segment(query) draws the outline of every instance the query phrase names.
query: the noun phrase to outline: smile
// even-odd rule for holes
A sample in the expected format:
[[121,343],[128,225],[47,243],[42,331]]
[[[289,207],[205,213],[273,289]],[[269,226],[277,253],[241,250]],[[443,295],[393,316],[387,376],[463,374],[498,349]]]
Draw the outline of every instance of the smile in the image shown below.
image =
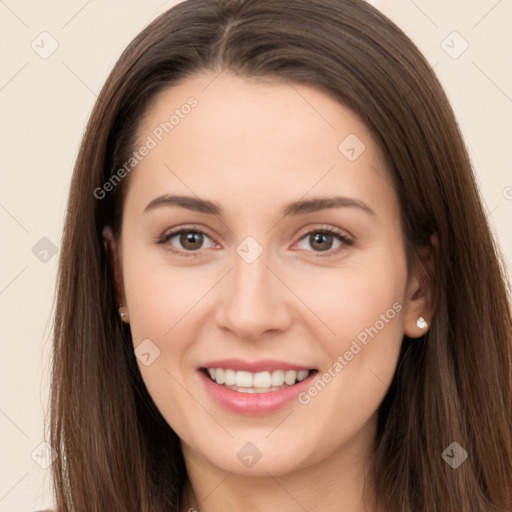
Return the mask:
[[308,388],[318,373],[317,369],[291,363],[269,359],[250,362],[237,359],[224,359],[205,363],[196,369],[207,395],[220,407],[233,413],[245,415],[262,415],[274,412],[293,402],[301,392]]
[[238,371],[233,369],[217,368],[207,368],[206,370],[211,380],[224,387],[233,391],[244,393],[258,393],[275,392],[300,382],[307,378],[310,374],[310,370],[283,370],[265,371],[254,373],[246,371]]

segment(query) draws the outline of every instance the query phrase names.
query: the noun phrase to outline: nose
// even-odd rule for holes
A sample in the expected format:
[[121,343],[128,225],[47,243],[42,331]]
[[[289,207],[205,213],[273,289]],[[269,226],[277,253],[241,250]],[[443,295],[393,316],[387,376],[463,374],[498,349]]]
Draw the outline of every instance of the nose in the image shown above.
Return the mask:
[[231,331],[237,338],[253,341],[265,337],[271,333],[275,335],[288,329],[292,321],[292,316],[289,301],[293,295],[276,275],[278,273],[273,269],[269,268],[269,262],[264,251],[255,261],[249,263],[235,253],[233,267],[223,281],[219,303],[216,309],[216,317],[217,325],[222,329]]

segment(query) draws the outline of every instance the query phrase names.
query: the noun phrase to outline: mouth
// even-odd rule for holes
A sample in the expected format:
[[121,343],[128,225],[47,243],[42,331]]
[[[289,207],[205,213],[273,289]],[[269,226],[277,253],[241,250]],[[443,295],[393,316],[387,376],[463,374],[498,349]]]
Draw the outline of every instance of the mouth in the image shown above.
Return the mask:
[[303,391],[310,385],[318,372],[317,368],[312,368],[275,361],[266,360],[253,363],[249,363],[234,359],[207,363],[197,369],[207,393],[216,404],[231,412],[244,415],[258,415],[267,414],[278,410],[290,403]]
[[312,372],[316,372],[318,370],[287,370],[281,369],[270,371],[264,371],[256,373],[228,368],[220,368],[210,367],[201,369],[214,383],[227,389],[240,393],[261,393],[276,392],[294,385],[307,379]]

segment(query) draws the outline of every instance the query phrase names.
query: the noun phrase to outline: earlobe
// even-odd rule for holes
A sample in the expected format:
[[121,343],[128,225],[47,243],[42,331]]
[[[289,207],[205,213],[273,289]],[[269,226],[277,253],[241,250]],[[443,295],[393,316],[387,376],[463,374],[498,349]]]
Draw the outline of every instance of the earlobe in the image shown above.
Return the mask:
[[439,242],[435,233],[430,236],[430,244],[419,251],[418,258],[414,267],[413,274],[410,279],[407,291],[406,305],[404,313],[404,333],[411,338],[419,338],[427,333],[432,321],[433,313],[433,300],[435,277],[435,264],[439,251]]
[[122,306],[122,304],[120,304],[118,310],[118,312],[122,321],[125,323],[129,323],[127,308]]
[[119,257],[117,243],[110,227],[107,225],[102,229],[103,244],[108,263],[114,277],[114,289],[117,303],[121,304],[125,303],[124,289],[121,270],[120,267]]
[[430,301],[428,295],[428,293],[423,286],[415,290],[412,296],[410,295],[406,302],[407,302],[404,314],[404,334],[411,338],[419,338],[427,333],[431,322],[432,312],[430,308]]
[[417,312],[420,308],[414,308],[414,310],[410,312],[406,312],[404,320],[404,334],[410,338],[419,338],[427,333],[430,326],[427,318],[431,318],[426,314],[428,313],[418,314]]

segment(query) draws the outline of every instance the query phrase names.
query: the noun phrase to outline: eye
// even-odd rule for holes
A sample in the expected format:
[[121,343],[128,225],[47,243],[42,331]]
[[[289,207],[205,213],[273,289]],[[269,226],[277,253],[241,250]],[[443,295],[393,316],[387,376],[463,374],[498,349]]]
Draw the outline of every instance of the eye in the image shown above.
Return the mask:
[[[344,232],[336,228],[324,226],[323,227],[311,230],[301,237],[299,244],[302,243],[306,245],[306,247],[302,246],[301,249],[312,247],[314,253],[327,253],[325,254],[315,254],[315,256],[324,257],[334,256],[346,250],[347,246],[353,245],[354,241]],[[338,245],[332,251],[333,246],[336,242],[338,240]]]
[[[210,237],[201,229],[197,227],[186,227],[168,232],[161,237],[158,241],[159,244],[165,244],[165,249],[175,253],[191,253],[193,254],[183,254],[187,256],[196,256],[194,253],[204,248],[203,246],[205,239],[209,239],[213,243]],[[178,244],[182,247],[175,248],[175,244]]]
[[[329,226],[323,226],[318,228],[311,230],[302,235],[298,243],[300,249],[304,249],[309,250],[308,245],[313,249],[314,256],[323,257],[335,256],[344,251],[349,246],[354,244],[354,240],[343,231]],[[183,227],[169,231],[157,239],[157,243],[164,245],[165,249],[171,252],[185,256],[199,256],[200,249],[212,248],[216,245],[206,232],[198,227],[194,226],[192,227]],[[211,244],[205,248],[204,243],[209,240]],[[337,243],[333,251],[333,245]]]

